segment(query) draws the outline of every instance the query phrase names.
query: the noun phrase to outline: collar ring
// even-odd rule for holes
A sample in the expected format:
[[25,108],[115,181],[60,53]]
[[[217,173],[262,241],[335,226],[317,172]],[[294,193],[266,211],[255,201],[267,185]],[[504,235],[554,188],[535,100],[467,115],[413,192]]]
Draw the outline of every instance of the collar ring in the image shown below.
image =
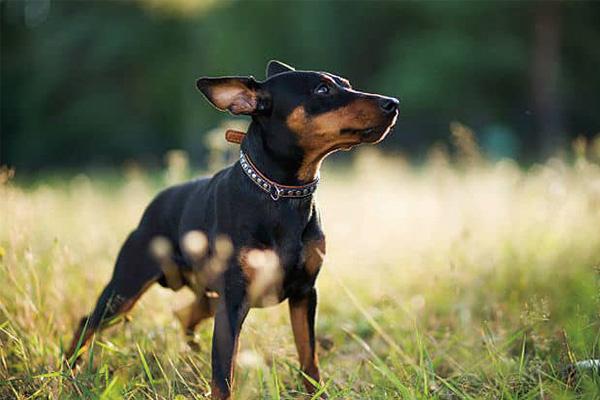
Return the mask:
[[272,190],[270,191],[270,195],[273,200],[276,201],[280,198],[281,190],[280,188],[275,185],[272,185]]

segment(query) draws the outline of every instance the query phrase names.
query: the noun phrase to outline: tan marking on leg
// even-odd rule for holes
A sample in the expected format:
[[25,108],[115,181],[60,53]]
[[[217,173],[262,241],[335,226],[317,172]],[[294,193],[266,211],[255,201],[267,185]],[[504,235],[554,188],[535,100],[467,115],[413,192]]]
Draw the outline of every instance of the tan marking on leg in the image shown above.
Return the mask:
[[[119,309],[114,318],[115,318],[122,314],[128,313],[133,307],[140,298],[156,281],[157,280],[153,280],[151,281],[146,283],[138,293],[132,298],[131,298],[122,305]],[[111,321],[106,321],[109,322]]]
[[230,393],[224,394],[215,383],[211,383],[211,399],[220,400],[226,400],[230,399]]
[[200,351],[200,345],[195,340],[195,328],[204,320],[214,316],[215,305],[214,303],[216,300],[205,295],[200,294],[187,306],[174,311],[175,315],[180,322],[182,326],[187,344],[194,351]]
[[190,304],[175,311],[174,313],[184,328],[184,332],[188,335],[193,333],[194,328],[205,319],[212,317],[214,314],[214,310],[210,303],[210,299],[202,295],[194,299]]
[[[80,349],[82,354],[87,350],[88,345],[91,338],[95,332],[95,330],[86,327],[85,333],[83,337],[82,336],[85,325],[87,320],[90,316],[86,316],[81,319],[79,324],[74,334],[70,346],[65,354],[65,358],[68,362],[72,358],[78,348]],[[74,359],[71,367],[75,367],[77,360],[78,359]],[[82,343],[78,346],[80,342]]]
[[[69,349],[65,354],[68,361],[71,358],[77,349],[77,345],[79,344],[83,333],[83,329],[85,328],[85,333],[82,339],[79,348],[84,350],[82,353],[87,349],[89,342],[95,333],[102,330],[110,325],[110,323],[123,314],[127,313],[134,306],[137,301],[156,280],[153,280],[146,283],[138,293],[136,296],[126,301],[121,305],[119,307],[112,317],[106,320],[102,320],[99,326],[95,329],[85,326],[87,321],[82,319],[71,342]],[[106,307],[111,307],[110,300]],[[77,360],[75,360],[73,367],[74,367]],[[85,318],[91,317],[91,314]]]
[[304,246],[304,256],[305,262],[304,267],[307,272],[310,276],[315,276],[319,271],[322,265],[326,252],[326,244],[325,239],[319,239],[307,242]]
[[[301,369],[304,372],[314,380],[320,383],[320,375],[318,365],[318,357],[316,353],[316,349],[311,345],[310,336],[310,329],[307,312],[308,300],[304,299],[296,303],[289,304],[291,322],[296,346],[299,358]],[[315,388],[305,377],[303,380],[307,391],[314,392]]]

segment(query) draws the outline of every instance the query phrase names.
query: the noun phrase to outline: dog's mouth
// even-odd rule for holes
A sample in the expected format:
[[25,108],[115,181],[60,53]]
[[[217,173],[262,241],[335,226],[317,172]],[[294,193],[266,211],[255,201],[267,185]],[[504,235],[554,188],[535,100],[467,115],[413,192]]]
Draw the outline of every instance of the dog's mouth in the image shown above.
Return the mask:
[[358,144],[365,142],[373,142],[374,140],[378,140],[381,135],[388,129],[389,125],[379,125],[371,127],[360,129],[353,129],[349,128],[340,130],[343,135],[350,135],[358,140]]
[[399,114],[398,109],[394,114],[388,121],[386,124],[382,125],[368,133],[366,137],[363,136],[364,140],[363,141],[368,143],[375,144],[381,142],[391,131],[395,125]]
[[340,148],[343,150],[349,150],[361,143],[365,143],[376,144],[383,140],[395,126],[399,113],[397,110],[392,117],[387,122],[383,124],[361,129],[351,129],[349,128],[340,130],[342,135],[351,135],[359,139],[358,143],[353,143],[344,145]]

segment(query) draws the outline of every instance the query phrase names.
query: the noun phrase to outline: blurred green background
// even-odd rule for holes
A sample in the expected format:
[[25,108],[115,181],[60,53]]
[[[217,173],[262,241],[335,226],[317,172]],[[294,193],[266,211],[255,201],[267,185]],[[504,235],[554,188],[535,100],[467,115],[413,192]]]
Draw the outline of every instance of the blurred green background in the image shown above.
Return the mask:
[[457,120],[473,128],[484,151],[492,158],[509,157],[527,163],[545,158],[568,145],[575,136],[593,136],[600,132],[600,5],[595,2],[502,2],[488,1],[324,2],[158,0],[102,1],[24,0],[1,2],[1,117],[0,162],[32,174],[47,169],[83,169],[120,166],[130,159],[150,167],[159,166],[166,151],[174,148],[187,150],[196,165],[206,164],[205,134],[229,117],[208,106],[193,85],[200,75],[251,74],[262,80],[266,62],[274,57],[302,69],[328,70],[350,78],[356,88],[397,96],[402,100],[401,118],[394,133],[381,145],[385,150],[402,152],[417,163],[434,143],[447,141],[449,123]]

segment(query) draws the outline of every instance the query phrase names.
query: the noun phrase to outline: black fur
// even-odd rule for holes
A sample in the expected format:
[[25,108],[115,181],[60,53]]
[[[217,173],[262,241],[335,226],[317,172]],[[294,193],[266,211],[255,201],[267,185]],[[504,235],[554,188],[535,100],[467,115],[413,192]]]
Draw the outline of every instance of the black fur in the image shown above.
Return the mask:
[[[188,231],[199,230],[207,234],[211,250],[218,235],[225,235],[231,240],[234,250],[221,277],[209,289],[218,293],[219,297],[215,310],[215,325],[212,354],[213,382],[213,396],[217,398],[229,398],[234,354],[240,329],[250,307],[247,290],[248,283],[239,262],[238,255],[241,248],[273,249],[278,255],[283,273],[283,284],[280,300],[288,299],[296,305],[305,300],[310,350],[314,353],[314,320],[316,307],[315,274],[311,274],[304,267],[305,260],[303,250],[308,242],[324,239],[319,213],[313,196],[297,199],[281,199],[274,201],[247,178],[238,162],[209,178],[196,180],[164,190],[147,207],[139,225],[126,241],[119,254],[112,279],[102,293],[95,309],[88,319],[82,322],[90,332],[97,330],[103,323],[130,308],[146,287],[157,281],[166,286],[166,281],[159,263],[149,255],[149,245],[153,238],[160,236],[167,238],[173,249],[172,260],[183,271],[192,269],[192,262],[182,250],[182,238]],[[286,119],[295,108],[301,104],[310,116],[319,115],[346,105],[360,97],[370,96],[377,101],[392,101],[397,106],[397,100],[351,90],[348,81],[334,75],[315,72],[297,71],[281,63],[271,62],[267,69],[268,80],[258,83],[252,78],[200,79],[198,88],[213,102],[220,100],[214,97],[215,83],[238,79],[251,90],[233,106],[219,102],[218,107],[251,115],[252,121],[241,148],[261,171],[273,180],[285,185],[300,185],[304,183],[296,176],[306,152],[299,144],[298,135],[286,125]],[[335,83],[326,97],[315,95],[315,88],[323,81],[323,75],[329,76]],[[73,340],[80,343],[81,329]]]

